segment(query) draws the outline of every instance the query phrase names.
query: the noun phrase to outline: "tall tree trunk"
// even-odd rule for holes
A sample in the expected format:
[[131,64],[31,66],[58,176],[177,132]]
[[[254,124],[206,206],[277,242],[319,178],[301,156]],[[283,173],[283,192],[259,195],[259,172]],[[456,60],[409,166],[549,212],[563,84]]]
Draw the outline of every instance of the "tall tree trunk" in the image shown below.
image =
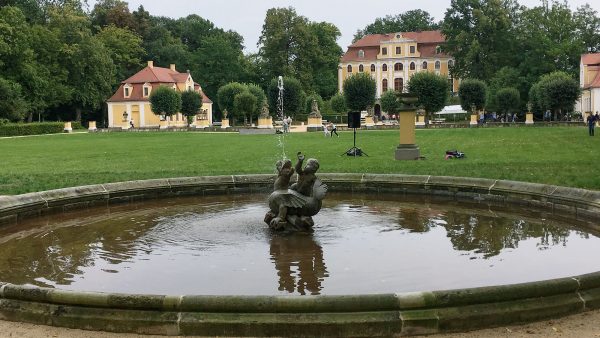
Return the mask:
[[76,120],[77,122],[81,122],[82,118],[82,111],[80,107],[77,107],[76,110]]

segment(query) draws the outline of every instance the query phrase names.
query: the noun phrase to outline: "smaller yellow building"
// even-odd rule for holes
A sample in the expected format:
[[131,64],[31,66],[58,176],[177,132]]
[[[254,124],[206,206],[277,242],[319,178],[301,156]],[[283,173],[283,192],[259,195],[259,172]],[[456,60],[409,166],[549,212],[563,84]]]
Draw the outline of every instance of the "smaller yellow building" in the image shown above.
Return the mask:
[[577,109],[584,114],[584,119],[586,113],[593,113],[600,112],[600,53],[594,53],[592,54],[585,54],[581,56],[580,73],[580,85],[582,89],[582,95],[579,103]]
[[180,92],[188,90],[194,90],[202,95],[202,107],[194,119],[192,126],[201,127],[212,125],[212,102],[202,91],[201,86],[193,81],[191,74],[178,72],[172,63],[169,68],[155,67],[152,61],[148,61],[148,65],[143,69],[123,82],[113,96],[107,100],[109,127],[127,129],[132,127],[165,127],[169,126],[184,127],[188,125],[187,118],[180,113],[167,117],[156,115],[151,109],[149,98],[153,90],[162,85],[171,87]]

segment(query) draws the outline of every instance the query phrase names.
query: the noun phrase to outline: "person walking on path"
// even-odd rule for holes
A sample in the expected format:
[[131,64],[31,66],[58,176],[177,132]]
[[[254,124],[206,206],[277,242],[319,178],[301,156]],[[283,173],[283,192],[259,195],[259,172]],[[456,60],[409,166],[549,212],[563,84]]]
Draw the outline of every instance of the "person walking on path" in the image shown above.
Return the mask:
[[588,125],[589,132],[589,136],[594,136],[594,132],[596,120],[596,115],[594,115],[591,114],[587,117],[586,121]]
[[334,132],[336,136],[339,137],[339,134],[337,132],[337,128],[335,124],[331,123],[330,124],[331,129],[330,136],[333,137]]

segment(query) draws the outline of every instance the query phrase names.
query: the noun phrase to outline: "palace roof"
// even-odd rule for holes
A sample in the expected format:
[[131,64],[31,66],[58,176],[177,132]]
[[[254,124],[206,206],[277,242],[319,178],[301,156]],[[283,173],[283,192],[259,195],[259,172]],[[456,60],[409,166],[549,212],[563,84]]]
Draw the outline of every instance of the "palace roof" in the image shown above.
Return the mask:
[[591,72],[596,73],[595,78],[588,84],[584,86],[584,89],[593,88],[600,88],[600,53],[591,53],[582,55],[581,59],[581,63],[585,66],[587,66],[587,71]]
[[581,58],[581,61],[583,65],[595,65],[600,64],[600,53],[592,53],[588,54],[583,54]]
[[[421,58],[437,57],[444,58],[450,57],[446,54],[442,53],[435,53],[438,45],[445,43],[445,39],[440,30],[434,31],[407,32],[399,33],[376,34],[368,35],[357,41],[348,47],[348,51],[341,57],[341,62],[362,61],[376,61],[379,50],[381,44],[391,41],[399,34],[405,39],[417,42],[417,50],[420,54]],[[359,50],[364,51],[364,57],[359,57]]]

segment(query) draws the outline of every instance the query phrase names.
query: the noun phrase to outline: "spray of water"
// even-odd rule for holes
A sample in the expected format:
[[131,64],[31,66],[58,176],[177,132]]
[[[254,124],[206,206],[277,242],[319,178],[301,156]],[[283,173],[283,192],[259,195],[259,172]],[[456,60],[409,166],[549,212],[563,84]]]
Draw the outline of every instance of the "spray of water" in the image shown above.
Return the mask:
[[[278,122],[279,120],[283,126],[284,124],[284,118],[285,120],[284,111],[284,104],[283,100],[284,92],[284,88],[283,77],[279,75],[278,80],[278,87],[279,93],[278,91],[277,110],[277,114]],[[287,135],[285,128],[283,133],[278,134],[278,145],[281,150],[281,159],[283,160],[287,158],[285,150],[285,138]]]

